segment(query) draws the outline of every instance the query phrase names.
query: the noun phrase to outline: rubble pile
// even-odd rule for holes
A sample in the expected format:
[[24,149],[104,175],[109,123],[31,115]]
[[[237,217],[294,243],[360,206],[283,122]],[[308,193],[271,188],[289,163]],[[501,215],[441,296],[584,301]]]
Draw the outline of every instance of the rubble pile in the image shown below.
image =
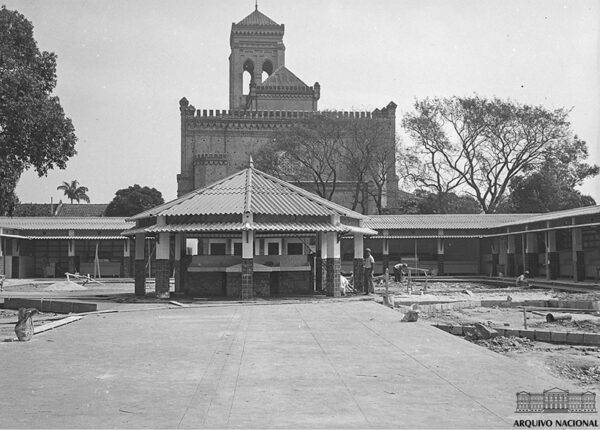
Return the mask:
[[571,363],[561,363],[555,365],[556,372],[562,377],[570,379],[574,379],[584,384],[592,384],[600,382],[600,365],[595,365]]
[[512,337],[499,336],[487,339],[470,340],[474,343],[487,348],[498,353],[505,353],[517,351],[530,350],[534,349],[534,342],[529,339],[511,336]]

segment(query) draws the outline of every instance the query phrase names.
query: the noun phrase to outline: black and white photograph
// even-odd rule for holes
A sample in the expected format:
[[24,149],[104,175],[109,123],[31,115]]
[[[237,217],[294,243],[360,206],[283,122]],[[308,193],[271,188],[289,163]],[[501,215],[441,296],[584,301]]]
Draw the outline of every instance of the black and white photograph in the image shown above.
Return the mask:
[[597,397],[600,387],[600,1],[591,0],[1,0],[0,13],[0,429],[410,429],[599,428]]

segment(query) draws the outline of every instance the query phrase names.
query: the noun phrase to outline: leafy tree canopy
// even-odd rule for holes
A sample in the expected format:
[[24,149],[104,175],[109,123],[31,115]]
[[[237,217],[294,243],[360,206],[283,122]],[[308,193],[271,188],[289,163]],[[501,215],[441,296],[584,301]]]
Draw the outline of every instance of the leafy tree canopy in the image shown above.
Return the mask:
[[549,110],[541,106],[524,105],[507,100],[487,99],[476,96],[439,99],[427,99],[415,102],[415,111],[405,115],[401,123],[416,145],[408,151],[423,162],[407,163],[407,175],[418,188],[426,189],[439,195],[452,191],[469,193],[486,213],[495,213],[507,198],[512,184],[517,185],[517,177],[526,178],[535,173],[552,167],[570,183],[577,183],[598,172],[597,166],[591,166],[583,162],[587,155],[586,144],[575,136],[568,120],[569,111],[562,109]]
[[135,185],[117,191],[115,197],[109,204],[105,212],[105,216],[131,216],[149,209],[164,203],[164,200],[160,191],[146,186],[142,187],[136,183]]
[[40,52],[33,36],[33,26],[21,13],[9,10],[4,5],[0,9],[0,214],[11,214],[17,199],[14,193],[17,182],[24,170],[34,168],[41,177],[55,167],[64,169],[69,158],[76,154],[75,148],[76,138],[71,120],[66,117],[58,99],[52,92],[56,85],[56,57],[54,53]]

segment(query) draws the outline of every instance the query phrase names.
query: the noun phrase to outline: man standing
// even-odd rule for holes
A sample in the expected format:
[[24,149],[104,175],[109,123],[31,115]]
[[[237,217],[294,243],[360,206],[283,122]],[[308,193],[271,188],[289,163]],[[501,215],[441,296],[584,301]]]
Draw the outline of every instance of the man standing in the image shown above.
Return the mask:
[[364,294],[367,295],[372,292],[374,292],[373,283],[373,273],[374,259],[369,248],[365,248],[365,256],[363,265],[364,269],[364,283],[363,281],[364,289]]

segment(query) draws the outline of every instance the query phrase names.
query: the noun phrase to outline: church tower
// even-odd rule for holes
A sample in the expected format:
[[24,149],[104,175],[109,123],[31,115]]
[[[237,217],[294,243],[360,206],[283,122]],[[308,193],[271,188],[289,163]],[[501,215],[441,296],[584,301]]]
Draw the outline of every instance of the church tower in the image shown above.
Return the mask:
[[284,24],[278,24],[256,9],[240,22],[232,24],[230,39],[231,52],[229,57],[230,71],[230,110],[246,109],[249,88],[243,88],[243,77],[245,71],[250,74],[250,85],[254,86],[262,83],[263,70],[269,76],[277,69],[285,64],[285,47],[283,42]]
[[[253,12],[237,24],[233,23],[230,36],[230,44],[231,52],[229,57],[230,69],[230,110],[259,111],[317,111],[317,102],[320,97],[320,87],[317,83],[311,88],[285,67],[285,47],[283,42],[284,26],[278,24],[256,9]],[[244,73],[249,77],[244,85]]]

